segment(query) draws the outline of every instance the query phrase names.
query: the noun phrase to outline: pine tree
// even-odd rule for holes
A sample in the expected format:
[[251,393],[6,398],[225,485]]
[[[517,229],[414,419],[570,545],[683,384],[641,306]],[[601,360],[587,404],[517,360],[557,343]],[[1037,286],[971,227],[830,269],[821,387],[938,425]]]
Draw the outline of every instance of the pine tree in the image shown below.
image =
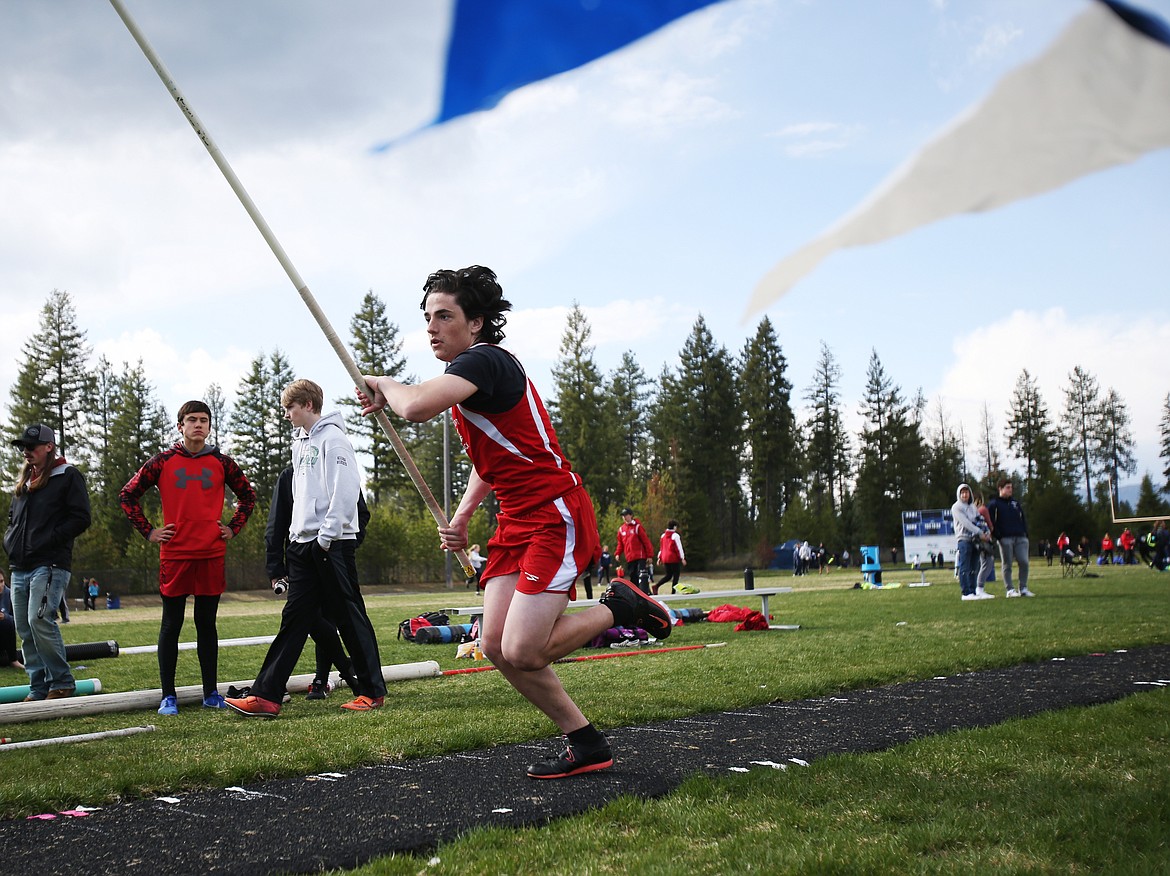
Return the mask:
[[1086,505],[1091,508],[1093,503],[1092,480],[1096,469],[1094,462],[1100,458],[1102,438],[1099,390],[1096,378],[1078,365],[1069,373],[1069,382],[1064,391],[1065,403],[1061,424],[1072,453],[1069,458],[1072,471],[1083,475]]
[[850,470],[850,440],[843,424],[840,393],[840,368],[827,344],[822,341],[820,356],[814,370],[813,380],[803,396],[813,407],[804,429],[807,435],[805,471],[809,482],[809,499],[812,510],[819,516],[827,500],[828,508],[835,514],[844,498]]
[[554,397],[547,403],[561,449],[581,476],[591,495],[601,508],[606,508],[621,500],[622,483],[613,463],[621,456],[620,436],[614,431],[604,428],[599,414],[605,400],[605,389],[602,376],[594,361],[594,348],[590,343],[592,329],[581,307],[575,302],[568,315],[560,346],[559,356],[552,369]]
[[980,419],[980,435],[979,439],[980,465],[982,472],[982,479],[985,484],[990,484],[995,481],[1002,466],[999,451],[999,447],[994,434],[994,419],[987,401],[982,404]]
[[[399,461],[390,439],[384,431],[376,417],[363,417],[354,393],[337,398],[336,403],[346,411],[346,420],[355,450],[369,458],[366,487],[370,504],[379,504],[395,493],[414,494],[415,489],[405,468]],[[414,382],[413,376],[403,377],[406,366],[399,327],[387,318],[385,303],[370,289],[363,298],[360,308],[349,323],[353,341],[352,355],[362,374],[386,375],[407,382]],[[429,433],[430,429],[419,429],[399,417],[387,407],[386,415],[413,458],[416,447]],[[439,484],[428,481],[428,486],[438,498],[440,491]]]
[[619,501],[634,500],[631,491],[636,483],[645,483],[649,476],[648,429],[648,417],[651,397],[650,382],[631,351],[625,351],[617,369],[610,374],[608,382],[608,398],[598,418],[597,427],[611,431],[621,444],[620,456],[615,460],[614,471],[624,495]]
[[1025,462],[1025,492],[1030,492],[1037,481],[1046,481],[1053,468],[1056,439],[1050,416],[1035,379],[1024,369],[1018,378],[1013,392],[1005,432],[1007,446],[1017,457]]
[[1100,434],[1098,460],[1108,481],[1114,506],[1120,506],[1118,493],[1120,474],[1133,474],[1138,467],[1134,453],[1135,443],[1131,427],[1131,419],[1126,404],[1117,391],[1111,387],[1101,402],[1099,409]]
[[791,385],[786,376],[787,363],[770,321],[766,316],[758,326],[755,336],[746,343],[742,353],[738,389],[743,415],[743,461],[749,493],[750,517],[758,523],[758,536],[770,544],[779,537],[779,524],[787,503],[795,493],[798,479],[798,440],[795,428],[795,418],[791,405]]
[[209,443],[217,447],[221,446],[222,438],[226,433],[227,425],[227,401],[219,384],[214,382],[207,387],[204,395],[204,399],[211,411],[211,430],[209,438]]
[[1159,491],[1155,487],[1152,478],[1148,472],[1142,478],[1139,492],[1139,496],[1135,512],[1135,516],[1151,518],[1170,515],[1170,504],[1159,495]]
[[291,429],[284,417],[280,402],[281,391],[295,378],[284,355],[277,348],[266,361],[263,352],[253,360],[249,370],[238,386],[236,404],[230,417],[230,453],[248,477],[261,503],[270,497],[280,471],[289,464]]
[[920,506],[926,508],[947,508],[953,501],[954,489],[965,477],[965,462],[959,433],[951,424],[941,398],[938,398],[932,411],[925,456],[925,467],[927,492]]
[[[144,365],[140,359],[134,367],[124,362],[122,372],[115,381],[110,429],[99,473],[100,500],[93,502],[95,522],[106,529],[113,544],[124,552],[139,537],[122,513],[118,503],[118,493],[149,458],[174,443],[177,437],[173,421],[168,418],[152,384],[146,379]],[[159,508],[156,491],[152,491],[144,499],[144,507],[152,520],[158,521]]]
[[44,423],[55,431],[59,452],[79,460],[89,457],[88,449],[81,442],[84,435],[95,389],[94,377],[89,364],[93,349],[86,343],[86,333],[79,328],[75,309],[68,291],[53,290],[41,311],[38,331],[22,346],[22,360],[16,383],[10,390],[11,403],[9,409],[11,438],[16,438],[19,430],[32,423]]
[[658,408],[668,414],[663,418],[655,417],[655,423],[665,423],[673,434],[654,436],[658,440],[666,439],[676,441],[680,469],[676,482],[680,501],[687,505],[679,514],[689,521],[697,556],[727,556],[743,546],[745,513],[739,481],[739,451],[742,435],[733,364],[726,348],[717,345],[701,315],[680,354],[680,366],[671,385],[663,385]]
[[917,412],[903,400],[900,389],[886,373],[875,350],[871,354],[865,392],[859,409],[865,423],[860,434],[860,463],[857,479],[857,496],[865,535],[874,537],[878,544],[898,544],[901,532],[901,511],[918,506],[921,485],[922,445]]

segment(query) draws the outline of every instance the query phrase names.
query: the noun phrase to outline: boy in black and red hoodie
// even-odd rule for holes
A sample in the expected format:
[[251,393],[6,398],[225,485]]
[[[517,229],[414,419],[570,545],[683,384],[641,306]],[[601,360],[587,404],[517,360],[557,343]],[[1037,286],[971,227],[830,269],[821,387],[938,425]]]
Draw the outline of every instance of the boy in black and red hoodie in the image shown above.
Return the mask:
[[[120,504],[132,524],[148,541],[160,545],[160,592],[164,606],[158,642],[158,658],[163,696],[158,712],[162,715],[175,715],[179,712],[175,684],[179,636],[183,625],[187,596],[194,596],[194,617],[205,708],[227,708],[217,688],[218,641],[217,622],[218,604],[225,587],[224,560],[227,542],[242,530],[255,506],[255,492],[238,465],[218,448],[206,443],[211,429],[211,410],[203,401],[187,401],[178,411],[177,424],[182,440],[148,460],[120,492]],[[156,528],[145,516],[139,500],[151,487],[157,487],[161,496],[164,525]],[[236,495],[236,510],[227,524],[222,523],[226,485]]]

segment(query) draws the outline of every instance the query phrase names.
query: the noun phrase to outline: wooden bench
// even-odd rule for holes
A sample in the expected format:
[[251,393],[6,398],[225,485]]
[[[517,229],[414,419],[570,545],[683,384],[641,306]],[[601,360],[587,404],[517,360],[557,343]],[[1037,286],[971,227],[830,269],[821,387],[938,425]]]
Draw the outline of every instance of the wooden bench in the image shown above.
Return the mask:
[[[749,590],[742,589],[711,591],[689,594],[685,593],[663,594],[652,597],[663,603],[704,600],[719,600],[723,602],[742,600],[746,597],[759,597],[762,603],[761,613],[765,618],[769,618],[769,600],[770,596],[793,592],[793,587],[774,587]],[[445,608],[440,611],[449,615],[472,615],[483,614],[483,605]],[[570,601],[568,608],[586,608],[600,604],[598,599]]]

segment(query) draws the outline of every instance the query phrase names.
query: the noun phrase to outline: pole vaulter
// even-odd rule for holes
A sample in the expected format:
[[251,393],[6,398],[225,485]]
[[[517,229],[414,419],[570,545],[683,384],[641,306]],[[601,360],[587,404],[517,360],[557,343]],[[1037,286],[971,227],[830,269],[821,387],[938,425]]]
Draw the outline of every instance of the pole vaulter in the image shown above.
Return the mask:
[[[262,215],[205,127],[175,82],[169,71],[125,7],[122,0],[109,1],[158,75],[278,260],[357,387],[364,386],[363,376],[349,352],[341,342],[329,321]],[[413,459],[384,411],[378,411],[376,418],[429,510],[440,527],[445,529],[449,524],[445,514],[427,485]],[[454,552],[467,579],[474,578],[474,570],[464,550]]]

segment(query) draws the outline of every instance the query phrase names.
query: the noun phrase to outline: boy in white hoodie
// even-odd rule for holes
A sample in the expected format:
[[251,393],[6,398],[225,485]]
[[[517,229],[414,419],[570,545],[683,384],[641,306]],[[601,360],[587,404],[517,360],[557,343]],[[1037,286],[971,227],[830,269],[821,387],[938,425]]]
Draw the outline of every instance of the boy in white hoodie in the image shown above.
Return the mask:
[[355,700],[341,706],[352,711],[368,711],[382,707],[386,691],[376,637],[358,587],[355,557],[358,528],[359,468],[339,411],[322,416],[323,390],[310,380],[297,380],[284,389],[280,402],[294,428],[292,451],[293,475],[293,508],[286,557],[290,584],[281,625],[248,696],[225,699],[228,706],[244,716],[276,718],[287,682],[300,656],[313,623],[322,611],[335,624],[350,654],[358,684]]
[[990,534],[980,526],[981,517],[972,500],[973,496],[970,486],[965,483],[959,485],[956,493],[957,499],[951,510],[957,542],[957,558],[956,562],[963,601],[973,601],[992,597],[990,594],[981,595],[976,592],[978,569],[979,541],[990,541]]

